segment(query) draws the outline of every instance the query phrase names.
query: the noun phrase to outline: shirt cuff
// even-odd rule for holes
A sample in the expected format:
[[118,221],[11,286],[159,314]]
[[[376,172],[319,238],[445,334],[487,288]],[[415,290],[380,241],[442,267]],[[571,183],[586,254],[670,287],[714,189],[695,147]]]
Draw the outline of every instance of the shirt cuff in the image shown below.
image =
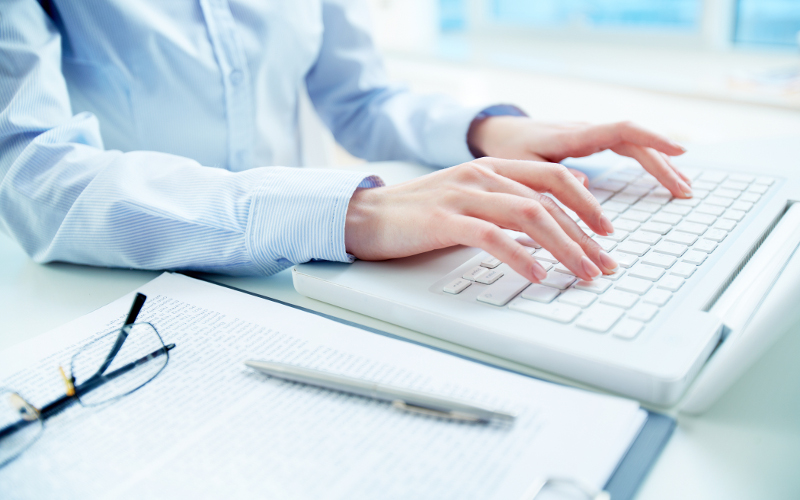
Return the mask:
[[369,188],[382,186],[383,182],[379,177],[362,173],[323,169],[267,167],[264,181],[255,190],[250,207],[246,241],[248,250],[254,263],[266,274],[271,274],[288,266],[316,259],[351,263],[355,258],[345,252],[345,220],[350,199],[357,188]]
[[466,135],[466,144],[470,153],[474,158],[478,158],[486,156],[484,152],[479,148],[473,144],[473,133],[477,126],[488,118],[498,116],[515,116],[526,117],[529,115],[516,106],[508,104],[497,104],[485,108],[473,118],[468,128]]

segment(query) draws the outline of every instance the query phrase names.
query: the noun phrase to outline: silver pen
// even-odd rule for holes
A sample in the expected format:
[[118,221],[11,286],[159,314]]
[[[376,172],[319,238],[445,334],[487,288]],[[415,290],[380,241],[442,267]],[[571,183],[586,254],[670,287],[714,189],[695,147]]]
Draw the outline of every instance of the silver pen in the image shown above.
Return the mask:
[[462,421],[475,422],[499,421],[509,423],[513,422],[516,415],[466,402],[423,392],[409,390],[318,370],[275,362],[248,360],[245,365],[271,376],[292,381],[391,402],[393,407],[403,410]]

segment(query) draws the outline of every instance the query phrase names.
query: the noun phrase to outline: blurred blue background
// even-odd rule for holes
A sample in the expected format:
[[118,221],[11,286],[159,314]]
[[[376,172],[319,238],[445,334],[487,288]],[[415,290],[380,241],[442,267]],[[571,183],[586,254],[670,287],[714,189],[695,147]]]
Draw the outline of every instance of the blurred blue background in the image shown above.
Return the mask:
[[[679,32],[700,32],[703,19],[703,0],[488,0],[486,8],[487,20],[490,24],[538,27],[560,27],[574,25],[586,26],[601,29],[648,29]],[[733,24],[731,28],[732,40],[736,45],[797,46],[800,29],[800,0],[736,0]],[[439,0],[440,26],[442,31],[460,31],[467,27],[469,0]]]

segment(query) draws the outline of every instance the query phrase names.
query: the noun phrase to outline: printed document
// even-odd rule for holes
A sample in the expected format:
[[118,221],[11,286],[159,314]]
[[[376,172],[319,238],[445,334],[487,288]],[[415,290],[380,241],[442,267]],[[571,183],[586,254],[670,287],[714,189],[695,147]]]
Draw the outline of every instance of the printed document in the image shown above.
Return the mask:
[[[572,477],[598,489],[605,484],[647,418],[636,402],[557,385],[480,364],[415,344],[373,333],[255,296],[168,272],[138,289],[149,297],[138,319],[155,324],[165,343],[176,343],[166,367],[151,383],[114,403],[92,409],[75,405],[48,420],[39,440],[0,473],[0,498],[87,498],[134,499],[149,498],[380,499],[522,499],[523,494],[539,477]],[[71,356],[88,341],[121,325],[134,297],[132,293],[80,319],[0,353],[0,386],[15,389],[35,405],[43,405],[65,393],[57,367],[68,369]],[[244,366],[244,359],[279,361],[463,399],[518,413],[514,425],[462,423],[402,412],[383,402],[268,377]],[[562,492],[546,491],[537,498],[565,498]]]

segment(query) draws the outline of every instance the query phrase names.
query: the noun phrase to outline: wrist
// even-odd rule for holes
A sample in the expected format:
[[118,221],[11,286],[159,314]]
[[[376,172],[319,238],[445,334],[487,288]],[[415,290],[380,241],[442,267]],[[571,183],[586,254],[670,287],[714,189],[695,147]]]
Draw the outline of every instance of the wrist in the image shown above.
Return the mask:
[[345,221],[345,248],[347,253],[359,258],[365,258],[369,253],[369,242],[376,237],[376,221],[381,198],[379,188],[357,188],[349,200]]
[[487,156],[493,156],[490,151],[491,145],[496,143],[497,140],[502,138],[494,138],[491,132],[499,118],[522,117],[527,117],[528,115],[518,107],[506,104],[501,104],[488,107],[481,111],[472,121],[468,130],[467,137],[467,144],[471,154],[476,158]]

